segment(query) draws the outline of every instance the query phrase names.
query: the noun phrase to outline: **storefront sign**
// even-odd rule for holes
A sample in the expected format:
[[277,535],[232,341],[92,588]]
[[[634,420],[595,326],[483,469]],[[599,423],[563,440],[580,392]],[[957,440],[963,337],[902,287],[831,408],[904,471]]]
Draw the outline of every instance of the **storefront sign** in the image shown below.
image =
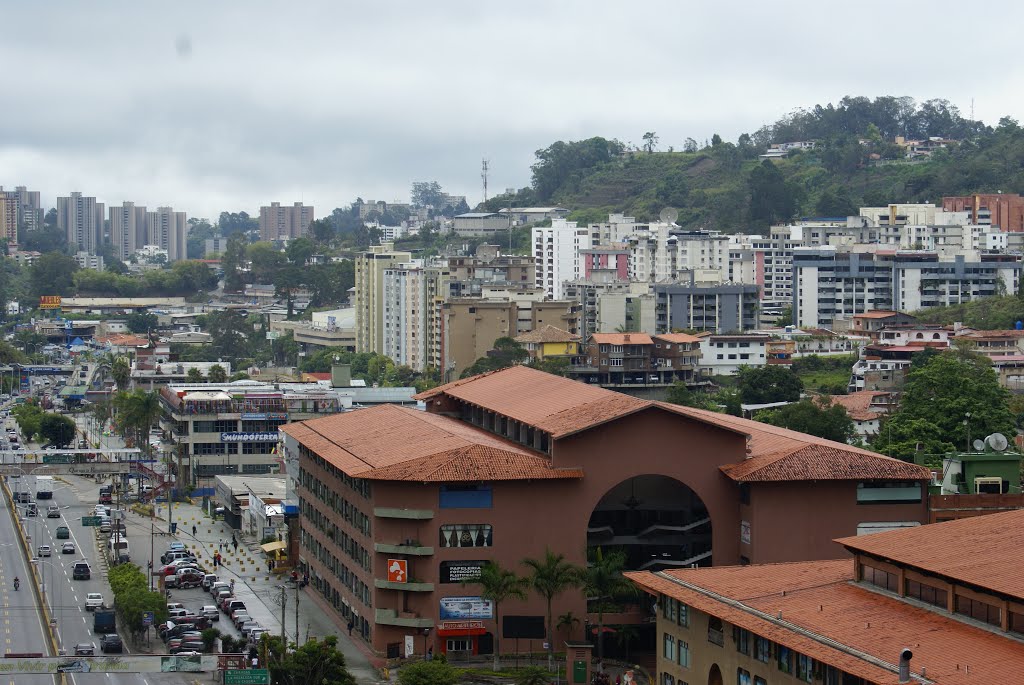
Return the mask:
[[287,420],[289,415],[285,412],[268,412],[266,415],[268,420]]
[[268,416],[264,413],[242,413],[241,416],[242,420],[265,420]]
[[62,305],[62,300],[61,296],[41,296],[39,308],[42,309],[59,309]]
[[474,580],[479,578],[486,561],[482,560],[461,560],[457,561],[452,561],[442,562],[440,566],[440,583],[460,583]]
[[460,619],[493,619],[493,602],[478,597],[445,597],[440,599],[440,616],[441,620]]
[[406,583],[408,579],[408,574],[407,569],[408,561],[404,559],[388,559],[387,565],[388,582]]
[[438,629],[445,631],[460,630],[470,630],[483,629],[484,627],[483,621],[473,620],[466,620],[464,621],[442,621]]
[[220,433],[220,441],[223,443],[263,442],[277,442],[279,438],[278,432],[230,432],[230,433]]

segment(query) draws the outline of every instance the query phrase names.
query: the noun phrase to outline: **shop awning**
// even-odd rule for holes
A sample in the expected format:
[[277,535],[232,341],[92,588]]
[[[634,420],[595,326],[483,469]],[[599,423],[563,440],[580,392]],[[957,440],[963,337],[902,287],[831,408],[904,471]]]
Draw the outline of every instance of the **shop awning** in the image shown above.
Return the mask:
[[261,549],[265,552],[269,553],[278,551],[284,549],[288,546],[286,542],[282,541],[276,541],[261,545]]

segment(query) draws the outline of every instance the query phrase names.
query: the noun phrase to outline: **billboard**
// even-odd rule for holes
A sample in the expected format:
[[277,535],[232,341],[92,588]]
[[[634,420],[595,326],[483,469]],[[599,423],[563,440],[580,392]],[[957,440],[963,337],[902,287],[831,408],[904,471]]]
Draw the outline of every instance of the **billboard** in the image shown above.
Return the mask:
[[479,578],[486,561],[482,560],[461,560],[457,561],[445,561],[440,564],[440,584],[460,583],[475,580]]
[[444,597],[440,599],[440,620],[461,619],[493,619],[493,603],[478,596],[470,597]]
[[39,307],[41,309],[60,309],[62,305],[62,298],[59,296],[41,296]]
[[254,442],[277,442],[280,435],[276,432],[229,432],[220,434],[220,442],[225,443]]
[[198,672],[211,672],[217,669],[217,655],[126,655],[122,656],[74,656],[52,657],[0,657],[0,674],[11,675],[70,673],[98,673],[102,674],[123,673]]

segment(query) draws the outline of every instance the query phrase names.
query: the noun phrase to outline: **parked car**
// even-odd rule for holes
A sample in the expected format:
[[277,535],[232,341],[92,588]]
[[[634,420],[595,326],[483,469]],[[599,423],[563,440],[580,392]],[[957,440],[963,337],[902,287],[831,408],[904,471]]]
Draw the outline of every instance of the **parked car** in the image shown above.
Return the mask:
[[174,647],[170,647],[168,651],[171,654],[197,654],[201,653],[205,646],[201,638],[197,640],[187,640],[183,641],[178,645]]
[[248,637],[252,630],[257,629],[261,629],[262,627],[257,621],[253,620],[249,620],[242,624],[239,628],[239,630],[244,637],[248,638]]
[[87,643],[83,642],[75,645],[74,650],[74,656],[95,656],[95,645],[92,643]]
[[68,542],[63,543],[62,548],[62,554],[73,554],[77,551],[73,542],[68,541]]
[[209,591],[212,597],[216,597],[220,592],[225,591],[230,592],[230,583],[223,581],[218,581],[210,586]]
[[233,593],[228,590],[223,590],[217,594],[215,598],[216,604],[219,609],[223,609],[223,605],[226,600],[233,598]]
[[205,590],[209,590],[212,585],[217,582],[218,579],[216,574],[211,573],[207,573],[203,575],[202,584],[202,588]]
[[221,604],[221,610],[230,615],[238,609],[245,609],[245,605],[242,601],[232,597],[228,597]]
[[250,645],[254,645],[258,643],[261,635],[268,631],[264,628],[257,628],[250,631],[248,635],[248,641]]
[[121,638],[115,633],[113,634],[107,634],[102,637],[100,643],[101,652],[106,653],[123,653],[123,646]]
[[179,570],[175,575],[165,577],[165,586],[185,589],[199,587],[202,581],[203,574],[197,570],[192,568],[186,568]]
[[169,602],[165,605],[169,611],[177,609],[185,609],[185,607],[182,603],[178,602]]
[[233,625],[237,628],[240,629],[245,623],[253,620],[251,616],[244,610],[240,610],[231,617]]
[[85,611],[93,611],[104,608],[104,600],[102,594],[92,592],[87,594],[87,598],[85,604]]
[[172,620],[178,618],[183,617],[187,615],[187,609],[183,608],[178,608],[168,610],[168,617]]
[[219,622],[220,618],[220,613],[215,605],[204,605],[201,610],[201,614],[211,621]]

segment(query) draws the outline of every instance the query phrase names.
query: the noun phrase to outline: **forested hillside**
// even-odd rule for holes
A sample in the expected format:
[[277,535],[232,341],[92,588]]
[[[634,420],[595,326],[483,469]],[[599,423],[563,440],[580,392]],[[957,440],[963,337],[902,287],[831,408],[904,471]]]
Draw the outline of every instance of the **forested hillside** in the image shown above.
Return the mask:
[[[840,216],[855,213],[859,206],[876,206],[896,202],[937,202],[942,196],[984,192],[1024,192],[1024,132],[1014,119],[1004,118],[993,128],[965,119],[950,103],[937,99],[918,105],[909,98],[881,97],[875,99],[848,97],[836,104],[801,110],[730,143],[716,135],[703,146],[689,138],[677,148],[658,140],[656,132],[645,133],[641,148],[598,137],[581,141],[557,142],[536,153],[531,187],[520,190],[514,197],[497,196],[483,206],[494,211],[510,202],[522,206],[556,204],[573,209],[572,218],[582,221],[604,220],[609,212],[622,212],[644,220],[654,219],[665,206],[678,208],[680,225],[733,232],[765,227],[772,222],[803,216]],[[903,159],[903,151],[892,142],[895,136],[920,139],[934,136],[958,141],[923,161]],[[792,152],[788,158],[765,161],[757,159],[771,143],[815,140],[816,149]]]

